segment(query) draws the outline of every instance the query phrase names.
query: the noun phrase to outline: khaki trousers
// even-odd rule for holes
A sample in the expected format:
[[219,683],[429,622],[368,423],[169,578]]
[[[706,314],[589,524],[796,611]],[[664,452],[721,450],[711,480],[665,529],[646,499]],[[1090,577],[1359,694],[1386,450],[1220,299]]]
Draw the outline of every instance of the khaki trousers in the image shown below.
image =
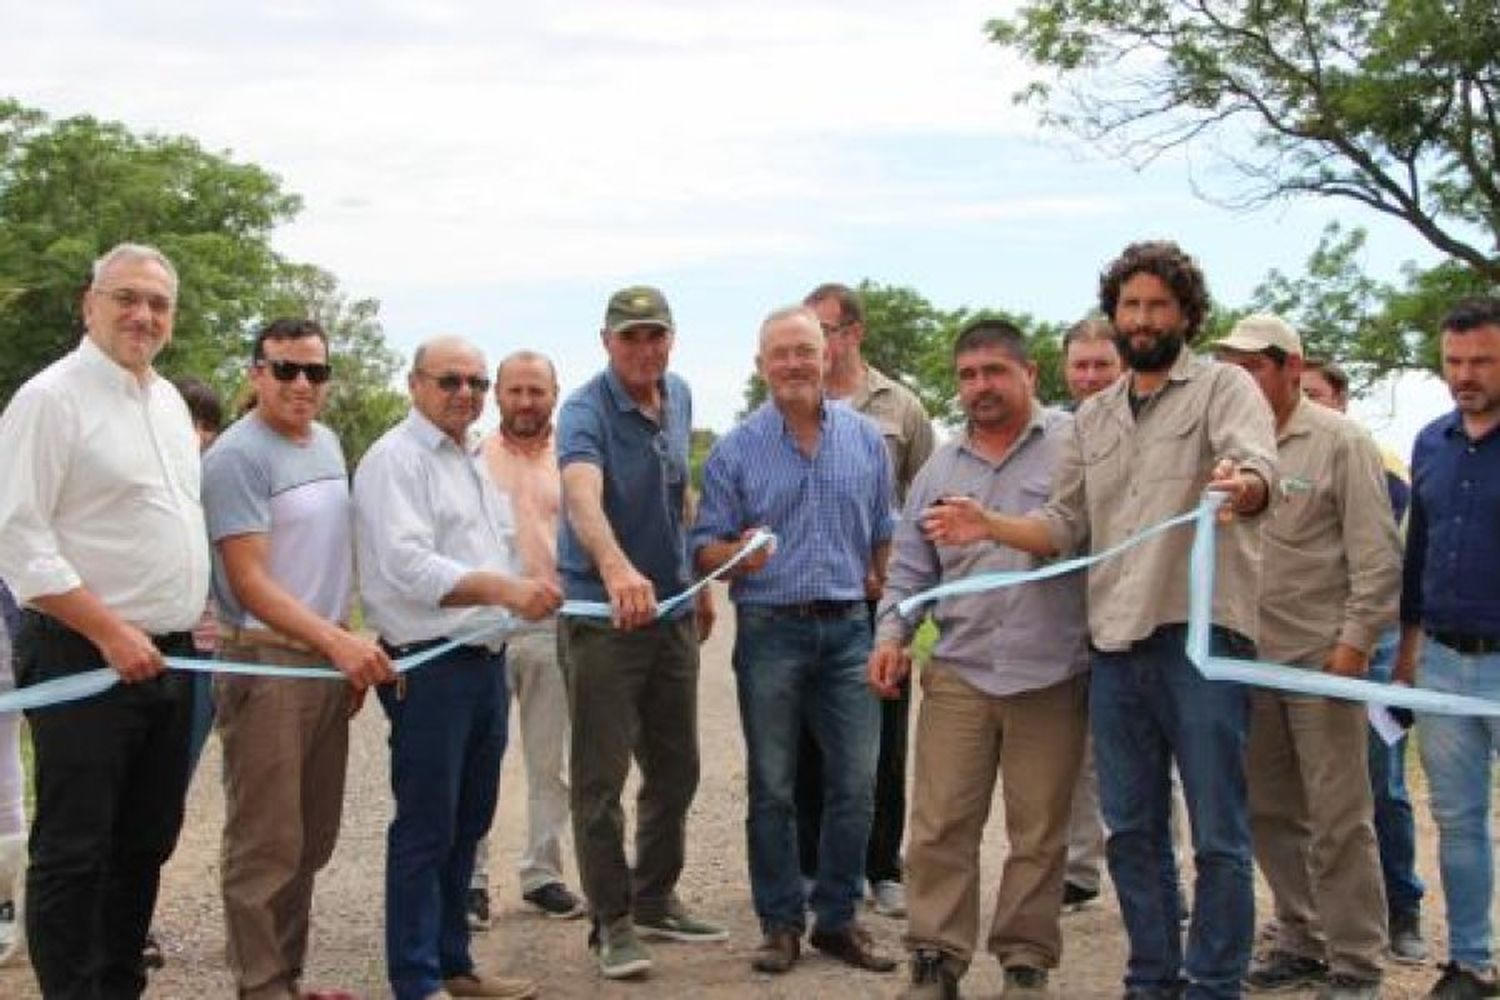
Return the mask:
[[[345,683],[322,680],[295,680],[222,674],[215,677],[216,722],[222,746],[225,819],[222,843],[222,888],[226,925],[227,962],[236,980],[238,995],[245,998],[296,997],[307,945],[314,876],[330,859],[339,833],[347,758],[350,688]],[[221,659],[300,667],[327,661],[321,656],[276,645],[230,641],[222,646]]]
[[1373,806],[1367,766],[1366,710],[1364,704],[1254,690],[1247,758],[1251,823],[1255,858],[1272,889],[1278,925],[1277,947],[1297,955],[1326,960],[1333,972],[1365,979],[1380,979],[1387,932],[1387,909],[1372,816]]
[[905,939],[908,948],[935,948],[967,964],[972,957],[979,923],[979,850],[998,775],[1001,779],[1008,849],[995,904],[987,948],[1004,965],[1057,966],[1061,953],[1060,913],[1071,799],[1083,751],[1087,719],[1087,678],[1081,675],[1047,688],[998,698],[976,690],[945,665],[933,662],[921,672],[923,695],[917,727],[912,811],[907,852],[908,927]]

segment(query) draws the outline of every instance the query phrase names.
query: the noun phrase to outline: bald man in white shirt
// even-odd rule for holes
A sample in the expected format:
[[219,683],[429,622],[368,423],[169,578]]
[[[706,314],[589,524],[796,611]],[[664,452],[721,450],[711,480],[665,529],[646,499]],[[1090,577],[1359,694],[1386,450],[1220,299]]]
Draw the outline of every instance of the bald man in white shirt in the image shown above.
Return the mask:
[[180,829],[188,771],[192,684],[185,674],[164,672],[163,653],[191,653],[190,630],[201,614],[209,585],[209,554],[199,494],[198,441],[186,406],[175,388],[152,369],[154,358],[171,340],[178,288],[173,264],[155,248],[122,243],[97,260],[82,306],[87,334],[78,347],[22,386],[0,419],[0,452],[12,463],[0,486],[0,573],[25,607],[17,641],[17,680],[20,687],[107,666],[122,683],[93,698],[27,711],[35,756],[36,813],[32,828],[26,918],[33,968],[47,998],[134,997],[146,988],[141,953],[157,894],[160,867],[172,853]]

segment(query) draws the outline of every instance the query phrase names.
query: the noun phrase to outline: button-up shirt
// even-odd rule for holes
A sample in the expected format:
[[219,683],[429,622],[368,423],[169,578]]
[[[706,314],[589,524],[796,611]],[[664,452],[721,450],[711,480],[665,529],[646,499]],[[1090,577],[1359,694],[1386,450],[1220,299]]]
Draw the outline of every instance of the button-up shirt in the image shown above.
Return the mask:
[[1500,563],[1500,431],[1493,431],[1476,440],[1468,438],[1459,413],[1455,411],[1428,424],[1415,440],[1412,463],[1412,499],[1408,521],[1401,622],[1439,630],[1500,639],[1500,579],[1495,572]]
[[[935,546],[922,536],[917,515],[941,496],[971,495],[987,509],[1020,516],[1036,509],[1048,500],[1056,458],[1071,430],[1072,416],[1033,404],[1030,421],[1007,453],[994,461],[974,449],[967,434],[938,448],[917,476],[895,534],[876,638],[907,643],[916,625],[892,610],[896,602],[943,582],[981,573],[1034,569],[1040,560],[1010,547],[988,542],[961,546]],[[932,658],[955,669],[971,686],[998,697],[1052,686],[1087,669],[1087,628],[1083,577],[1075,574],[984,593],[943,599],[929,608],[939,632]]]
[[[630,396],[611,369],[607,369],[571,394],[559,412],[556,450],[561,469],[580,461],[597,466],[602,474],[602,508],[619,545],[636,570],[652,581],[657,601],[677,594],[691,583],[684,523],[692,408],[687,382],[669,372],[662,381],[659,419],[652,419]],[[564,517],[558,535],[558,568],[567,599],[609,601],[596,565]],[[674,612],[677,618],[692,612],[691,601]]]
[[22,603],[84,587],[121,618],[151,634],[190,629],[202,613],[209,586],[209,551],[200,499],[200,468],[197,439],[188,410],[176,388],[152,371],[143,383],[85,338],[77,348],[22,386],[0,419],[0,451],[8,465],[0,481],[0,573]]
[[919,470],[933,452],[935,442],[931,421],[921,403],[911,390],[873,367],[866,365],[864,380],[846,402],[856,410],[873,420],[881,431],[890,455],[897,505],[904,503],[909,488]]
[[861,600],[866,596],[865,579],[873,549],[892,537],[891,466],[876,424],[839,402],[826,401],[821,410],[819,439],[811,456],[803,451],[777,406],[768,400],[716,444],[703,469],[703,494],[690,546],[694,551],[713,541],[736,539],[748,528],[765,526],[777,534],[777,548],[761,571],[736,578],[731,585],[731,599],[745,604],[782,605],[818,600]]
[[[1051,500],[1036,515],[1044,519],[1059,552],[1102,551],[1161,521],[1195,508],[1218,460],[1226,458],[1261,477],[1273,494],[1277,488],[1274,426],[1269,406],[1252,378],[1240,368],[1198,357],[1184,349],[1171,367],[1164,385],[1133,416],[1128,395],[1132,380],[1125,377],[1083,402],[1060,452]],[[1088,599],[1091,640],[1101,650],[1123,651],[1163,626],[1188,621],[1188,563],[1191,529],[1168,531],[1088,570]],[[1257,637],[1261,546],[1259,518],[1237,518],[1217,532],[1212,622],[1253,640]]]
[[[353,490],[358,574],[366,619],[387,643],[398,646],[438,638],[460,638],[486,626],[514,627],[514,618],[504,609],[496,606],[440,607],[440,603],[467,573],[479,570],[516,576],[512,514],[483,471],[478,456],[456,443],[414,408],[403,421],[388,431],[368,450],[356,471]],[[483,640],[496,649],[505,639],[502,633]]]
[[1364,429],[1332,410],[1301,399],[1278,433],[1279,490],[1273,496],[1264,527],[1264,554],[1259,653],[1270,661],[1321,668],[1335,643],[1343,643],[1369,654],[1380,634],[1395,623],[1400,587],[1400,548],[1379,449]]

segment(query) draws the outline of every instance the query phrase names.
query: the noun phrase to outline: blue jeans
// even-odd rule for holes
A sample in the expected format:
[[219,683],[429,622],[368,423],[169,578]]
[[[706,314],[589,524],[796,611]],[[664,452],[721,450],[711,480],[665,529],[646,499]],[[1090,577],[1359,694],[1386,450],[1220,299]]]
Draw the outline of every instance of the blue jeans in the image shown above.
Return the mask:
[[[1450,960],[1472,969],[1485,969],[1492,964],[1491,906],[1494,878],[1494,862],[1490,834],[1490,820],[1494,764],[1500,745],[1500,718],[1424,714],[1419,717],[1419,747],[1430,790],[1432,812],[1439,831],[1439,866],[1447,909]],[[1500,653],[1481,656],[1463,655],[1429,637],[1424,641],[1418,681],[1424,688],[1500,700]]]
[[[1415,831],[1414,814],[1405,778],[1407,748],[1411,740],[1404,738],[1390,746],[1371,729],[1368,744],[1368,764],[1373,797],[1373,816],[1389,914],[1394,915],[1414,915],[1419,913],[1426,886],[1415,870]],[[1391,679],[1399,631],[1394,629],[1382,635],[1372,657],[1368,674],[1369,680],[1388,683]]]
[[[1241,684],[1206,680],[1186,658],[1184,626],[1168,624],[1123,652],[1095,651],[1090,692],[1091,719],[1103,817],[1109,833],[1106,854],[1130,944],[1125,985],[1174,990],[1186,973],[1188,998],[1239,998],[1250,955],[1254,924],[1251,844],[1244,763],[1249,719],[1249,697]],[[1174,758],[1179,769],[1191,824],[1197,874],[1185,962],[1179,922],[1179,901],[1169,822],[1170,771]],[[1253,656],[1252,642],[1215,627],[1211,642],[1215,655]]]
[[504,655],[462,646],[404,676],[404,695],[397,685],[382,685],[377,692],[390,722],[390,766],[396,813],[389,827],[386,873],[386,952],[388,977],[397,1000],[420,1000],[442,988],[442,980],[472,971],[465,907],[478,842],[489,829],[497,801],[500,768],[507,737],[507,697]]
[[867,608],[861,602],[841,618],[793,618],[749,605],[739,606],[733,659],[747,754],[749,805],[746,825],[753,902],[763,930],[803,930],[807,904],[798,859],[795,790],[800,730],[804,723],[820,745],[824,786],[818,869],[811,901],[818,929],[837,932],[855,918],[873,812],[873,788],[879,741],[879,706],[865,679],[871,640]]

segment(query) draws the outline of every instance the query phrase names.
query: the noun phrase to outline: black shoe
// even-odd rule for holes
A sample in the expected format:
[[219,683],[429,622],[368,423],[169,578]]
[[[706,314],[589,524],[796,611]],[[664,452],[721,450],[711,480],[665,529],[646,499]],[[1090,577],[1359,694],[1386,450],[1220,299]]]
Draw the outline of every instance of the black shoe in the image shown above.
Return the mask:
[[1472,970],[1461,966],[1454,961],[1442,966],[1443,974],[1427,996],[1432,1000],[1481,1000],[1487,998],[1500,997],[1500,987],[1495,978],[1482,979]]
[[488,930],[491,925],[491,915],[489,895],[487,889],[481,888],[470,888],[466,897],[466,917],[468,929],[472,932]]
[[1096,900],[1101,892],[1096,888],[1089,888],[1072,881],[1065,881],[1062,899],[1062,906],[1065,911],[1075,911]]
[[1294,954],[1278,949],[1271,951],[1265,958],[1253,964],[1245,978],[1246,985],[1253,991],[1265,992],[1289,990],[1320,984],[1328,978],[1328,967],[1324,961]]
[[539,909],[549,918],[563,920],[572,919],[582,916],[585,911],[582,901],[561,882],[550,882],[523,894],[523,900]]
[[1185,991],[1185,985],[1181,984],[1171,987],[1139,986],[1128,987],[1123,995],[1123,1000],[1180,1000]]
[[900,995],[901,1000],[959,1000],[959,972],[955,967],[956,961],[937,949],[924,949],[915,950],[910,961],[910,984]]

